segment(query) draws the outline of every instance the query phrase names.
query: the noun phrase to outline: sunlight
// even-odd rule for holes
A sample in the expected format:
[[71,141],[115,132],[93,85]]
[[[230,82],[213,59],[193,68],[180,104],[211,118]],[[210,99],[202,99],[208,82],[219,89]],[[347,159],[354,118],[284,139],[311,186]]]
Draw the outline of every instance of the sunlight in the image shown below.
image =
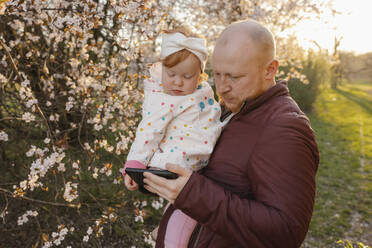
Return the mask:
[[370,25],[372,22],[372,17],[371,13],[372,7],[372,1],[358,0],[351,1],[347,0],[334,0],[334,8],[341,13],[334,16],[329,13],[324,14],[321,18],[321,20],[306,20],[299,22],[295,30],[297,36],[299,40],[299,44],[306,49],[310,48],[317,49],[316,43],[324,49],[333,50],[334,42],[335,37],[342,38],[339,49],[346,51],[353,51],[358,54],[368,52],[372,52],[372,34]]

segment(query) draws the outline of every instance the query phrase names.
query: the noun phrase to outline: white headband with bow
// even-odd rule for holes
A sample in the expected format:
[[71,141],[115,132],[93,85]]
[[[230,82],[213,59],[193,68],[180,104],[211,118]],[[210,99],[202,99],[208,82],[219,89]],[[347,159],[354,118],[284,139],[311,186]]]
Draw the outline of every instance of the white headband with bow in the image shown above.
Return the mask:
[[178,33],[164,34],[162,36],[161,55],[161,59],[163,59],[170,55],[179,51],[185,49],[196,55],[199,59],[201,63],[201,68],[203,72],[205,65],[207,59],[208,53],[205,40],[201,38],[187,37],[181,33],[176,32]]

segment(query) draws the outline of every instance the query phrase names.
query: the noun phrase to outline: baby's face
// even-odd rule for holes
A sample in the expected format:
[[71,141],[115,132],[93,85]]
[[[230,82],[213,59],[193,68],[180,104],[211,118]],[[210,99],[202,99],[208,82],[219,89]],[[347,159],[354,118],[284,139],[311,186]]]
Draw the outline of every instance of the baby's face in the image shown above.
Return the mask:
[[163,65],[162,68],[162,79],[163,87],[166,93],[170,95],[178,96],[191,94],[195,91],[199,81],[200,73],[200,61],[196,56],[190,55],[185,60],[174,66],[169,68]]

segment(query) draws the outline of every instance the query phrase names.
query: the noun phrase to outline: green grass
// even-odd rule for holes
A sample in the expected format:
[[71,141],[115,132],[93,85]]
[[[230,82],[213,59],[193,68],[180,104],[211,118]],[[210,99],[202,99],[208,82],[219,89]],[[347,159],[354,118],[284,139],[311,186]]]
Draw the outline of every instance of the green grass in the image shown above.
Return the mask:
[[309,115],[312,125],[317,137],[321,159],[317,176],[317,194],[313,217],[308,235],[302,247],[337,247],[336,242],[341,239],[360,241],[368,245],[372,244],[372,84],[349,84],[340,87],[336,90],[324,89],[317,99],[313,113]]

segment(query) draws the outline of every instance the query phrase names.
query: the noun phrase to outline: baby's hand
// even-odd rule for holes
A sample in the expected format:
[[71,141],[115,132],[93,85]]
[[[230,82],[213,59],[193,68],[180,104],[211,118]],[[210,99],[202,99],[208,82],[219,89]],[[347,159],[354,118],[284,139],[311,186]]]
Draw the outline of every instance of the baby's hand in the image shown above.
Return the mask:
[[124,177],[125,185],[128,190],[133,191],[138,189],[138,184],[131,178],[126,174]]

